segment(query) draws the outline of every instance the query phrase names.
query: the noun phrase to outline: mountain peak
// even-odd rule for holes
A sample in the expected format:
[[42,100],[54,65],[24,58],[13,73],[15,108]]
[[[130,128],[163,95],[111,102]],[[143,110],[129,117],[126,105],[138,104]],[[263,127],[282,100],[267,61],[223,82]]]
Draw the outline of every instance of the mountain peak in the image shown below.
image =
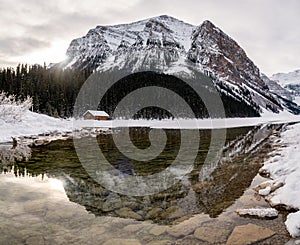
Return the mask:
[[178,21],[178,19],[172,16],[171,16],[164,14],[165,15],[161,15],[150,18],[151,19],[160,19],[169,20],[173,20]]
[[215,28],[216,27],[210,20],[206,20],[200,25],[204,27],[205,26],[207,26],[211,28]]
[[143,21],[152,20],[162,21],[173,22],[177,22],[184,23],[191,26],[194,26],[190,24],[185,22],[184,21],[169,15],[164,14],[164,15],[155,16],[147,19]]
[[201,25],[197,26],[186,23],[171,16],[164,15],[154,17],[127,24],[114,25],[110,26],[98,26],[94,29],[90,30],[86,36],[73,40],[70,45],[67,51],[67,60],[61,65],[77,69],[84,69],[88,67],[99,71],[103,71],[113,69],[130,69],[134,72],[140,69],[158,68],[166,73],[171,74],[183,71],[190,74],[192,69],[197,69],[202,72],[209,73],[216,81],[221,90],[225,87],[233,97],[240,101],[245,101],[247,104],[278,111],[282,109],[279,102],[270,93],[265,83],[261,77],[259,69],[246,54],[246,52],[229,36],[216,26],[210,20],[205,20]]

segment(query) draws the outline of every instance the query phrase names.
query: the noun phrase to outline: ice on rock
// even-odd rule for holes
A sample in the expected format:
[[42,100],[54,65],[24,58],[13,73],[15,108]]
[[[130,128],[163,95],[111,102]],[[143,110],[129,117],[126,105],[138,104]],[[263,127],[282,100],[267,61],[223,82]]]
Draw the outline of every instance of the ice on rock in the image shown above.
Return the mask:
[[260,217],[270,217],[268,218],[277,217],[278,215],[278,211],[276,209],[272,208],[251,208],[249,209],[241,209],[237,210],[237,213],[242,216],[245,215],[255,216]]

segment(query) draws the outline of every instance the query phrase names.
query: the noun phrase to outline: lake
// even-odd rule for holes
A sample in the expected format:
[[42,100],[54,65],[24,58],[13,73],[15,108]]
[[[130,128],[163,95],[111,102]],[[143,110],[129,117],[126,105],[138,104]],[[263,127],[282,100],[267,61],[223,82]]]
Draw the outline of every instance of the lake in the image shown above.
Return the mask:
[[[79,160],[72,140],[56,141],[46,146],[30,148],[23,146],[0,145],[1,162],[0,167],[0,223],[1,243],[14,244],[137,244],[200,244],[225,243],[235,226],[251,223],[276,230],[277,234],[268,239],[269,244],[281,244],[289,240],[284,228],[283,220],[285,214],[281,213],[278,218],[266,220],[240,217],[235,213],[236,209],[253,206],[268,207],[265,201],[256,196],[250,187],[261,180],[256,176],[261,165],[268,153],[272,151],[272,141],[269,137],[281,125],[265,125],[263,126],[226,129],[226,141],[222,149],[215,149],[219,156],[218,162],[207,157],[210,150],[217,146],[211,140],[212,130],[165,130],[166,143],[161,153],[153,159],[144,161],[133,160],[126,156],[131,150],[127,141],[117,143],[127,152],[121,152],[116,145],[112,135],[116,135],[121,139],[128,133],[135,147],[141,150],[151,147],[150,128],[116,128],[112,133],[78,140],[88,160],[84,165]],[[91,168],[96,171],[97,154],[92,151],[96,143],[109,163],[120,173],[131,177],[154,175],[170,167],[178,154],[182,143],[181,138],[183,134],[199,137],[200,141],[197,146],[197,153],[192,162],[192,169],[173,185],[158,193],[143,195],[128,195],[117,193],[102,186],[90,173]],[[190,164],[189,149],[184,149],[185,158]],[[186,164],[183,160],[178,166]],[[204,226],[206,232],[201,232]],[[134,186],[138,189],[143,186]],[[21,159],[27,157],[27,161]]]

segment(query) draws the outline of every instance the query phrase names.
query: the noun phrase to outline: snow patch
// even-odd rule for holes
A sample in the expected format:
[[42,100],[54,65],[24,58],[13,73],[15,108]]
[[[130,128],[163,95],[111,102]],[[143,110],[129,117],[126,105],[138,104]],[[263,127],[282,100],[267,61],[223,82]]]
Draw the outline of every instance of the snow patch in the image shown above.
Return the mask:
[[259,195],[266,196],[270,194],[271,190],[271,186],[269,186],[263,189],[259,190]]
[[241,209],[237,210],[237,212],[238,214],[244,216],[242,215],[247,215],[260,217],[263,218],[268,217],[270,218],[279,216],[278,215],[278,211],[276,209],[272,208],[251,208],[249,209]]

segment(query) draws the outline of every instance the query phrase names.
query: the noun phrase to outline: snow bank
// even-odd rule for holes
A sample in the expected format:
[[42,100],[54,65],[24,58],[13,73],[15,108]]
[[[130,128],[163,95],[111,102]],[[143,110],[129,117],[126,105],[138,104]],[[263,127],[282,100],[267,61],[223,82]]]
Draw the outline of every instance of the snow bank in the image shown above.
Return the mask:
[[11,137],[28,136],[32,136],[46,133],[57,132],[61,132],[63,133],[68,131],[72,131],[72,124],[71,120],[66,120],[58,119],[41,114],[31,112],[27,110],[22,117],[22,121],[14,122],[15,123],[6,122],[0,119],[0,142],[8,142],[13,141]]
[[[300,161],[299,162],[300,154],[300,124],[296,124],[288,127],[288,130],[282,133],[280,143],[285,147],[281,147],[280,151],[280,155],[276,155],[266,162],[262,170],[270,174],[270,176],[275,182],[284,184],[282,187],[276,190],[267,197],[272,206],[281,205],[285,205],[287,208],[292,209],[300,210]],[[288,230],[293,237],[300,236],[300,211],[296,213],[290,214],[287,219],[286,224]]]

